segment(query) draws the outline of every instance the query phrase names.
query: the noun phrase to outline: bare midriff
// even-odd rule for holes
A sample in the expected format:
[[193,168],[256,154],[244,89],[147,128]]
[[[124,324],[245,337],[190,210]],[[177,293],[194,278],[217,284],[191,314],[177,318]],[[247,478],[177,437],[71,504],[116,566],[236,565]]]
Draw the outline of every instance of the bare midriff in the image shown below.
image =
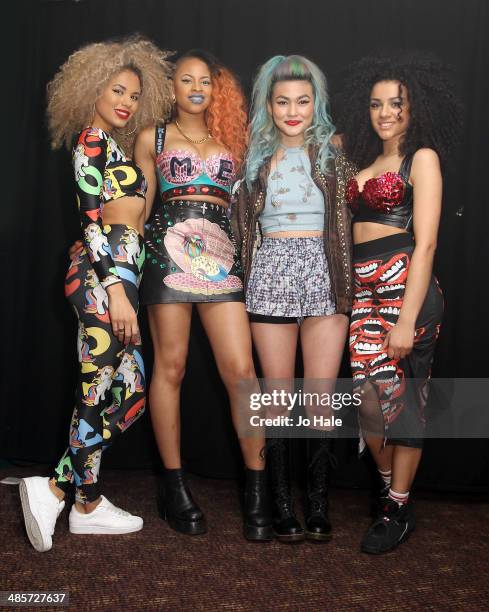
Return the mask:
[[354,244],[360,244],[366,242],[375,240],[400,233],[407,233],[407,231],[403,229],[379,223],[369,222],[357,222],[353,224],[353,240]]
[[170,198],[166,202],[175,201],[179,201],[183,200],[188,201],[203,201],[217,204],[225,208],[226,208],[230,205],[228,203],[220,198],[213,196],[196,195],[194,196],[181,196]]
[[271,238],[299,238],[324,237],[324,231],[316,230],[306,230],[304,231],[290,231],[272,232],[264,234],[264,237]]
[[102,219],[104,225],[116,224],[126,225],[136,229],[142,237],[144,234],[145,205],[145,199],[138,196],[124,196],[115,200],[105,203],[103,207]]

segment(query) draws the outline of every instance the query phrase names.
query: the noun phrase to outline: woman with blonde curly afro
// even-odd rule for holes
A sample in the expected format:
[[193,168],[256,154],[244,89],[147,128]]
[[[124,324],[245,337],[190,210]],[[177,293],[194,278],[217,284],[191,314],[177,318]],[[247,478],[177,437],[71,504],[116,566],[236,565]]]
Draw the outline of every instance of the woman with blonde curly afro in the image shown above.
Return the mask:
[[73,306],[79,322],[77,343],[79,367],[76,401],[70,428],[69,446],[50,478],[32,477],[21,480],[20,494],[28,537],[37,551],[50,550],[56,521],[65,504],[65,493],[75,484],[76,499],[69,516],[70,532],[85,534],[118,534],[134,532],[142,528],[143,520],[111,504],[100,492],[98,478],[102,452],[143,413],[145,405],[145,378],[137,316],[139,283],[145,258],[143,235],[147,182],[142,171],[130,158],[137,131],[164,119],[170,110],[169,65],[166,54],[145,38],[133,37],[125,40],[90,44],[74,52],[63,65],[48,86],[48,116],[52,145],[55,150],[63,144],[73,148],[73,170],[84,248],[72,261],[65,280],[65,294]]
[[[146,236],[147,265],[141,291],[141,302],[147,304],[155,357],[149,396],[153,427],[165,470],[159,498],[160,514],[174,530],[191,535],[205,533],[206,525],[204,515],[192,497],[183,474],[180,453],[180,391],[187,357],[192,309],[194,303],[213,350],[219,372],[229,394],[234,424],[239,425],[238,390],[240,382],[246,381],[259,391],[253,364],[250,331],[244,303],[242,272],[227,213],[233,181],[243,161],[246,147],[247,116],[244,96],[234,76],[215,58],[205,51],[192,50],[178,58],[172,80],[174,109],[172,120],[164,126],[143,130],[136,141],[135,156],[148,179],[147,203],[160,191],[152,211]],[[271,519],[264,478],[263,437],[242,437],[240,443],[246,467],[244,534],[250,540],[271,540]]]

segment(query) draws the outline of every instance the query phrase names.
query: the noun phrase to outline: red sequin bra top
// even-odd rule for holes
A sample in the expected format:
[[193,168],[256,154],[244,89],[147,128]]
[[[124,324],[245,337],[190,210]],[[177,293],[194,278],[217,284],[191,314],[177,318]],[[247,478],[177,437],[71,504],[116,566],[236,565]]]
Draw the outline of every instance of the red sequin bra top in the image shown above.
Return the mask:
[[396,227],[412,232],[413,220],[413,189],[409,179],[413,155],[404,157],[398,172],[387,172],[378,177],[367,180],[361,193],[359,189],[358,184],[355,178],[351,178],[347,184],[346,199],[353,213],[353,222],[372,222]]

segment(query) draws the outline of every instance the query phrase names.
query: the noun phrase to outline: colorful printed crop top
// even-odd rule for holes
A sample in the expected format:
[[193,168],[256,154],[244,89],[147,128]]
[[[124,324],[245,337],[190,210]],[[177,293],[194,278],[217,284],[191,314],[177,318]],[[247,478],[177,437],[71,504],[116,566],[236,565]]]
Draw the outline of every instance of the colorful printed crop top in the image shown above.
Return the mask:
[[203,161],[195,152],[177,149],[164,151],[164,142],[166,131],[166,126],[157,127],[155,135],[156,167],[162,200],[166,200],[180,196],[199,195],[214,196],[229,202],[236,171],[233,155],[225,152],[210,156]]
[[369,179],[364,184],[363,191],[359,192],[358,184],[355,178],[351,178],[348,183],[346,195],[347,201],[353,213],[353,222],[372,222],[397,227],[412,232],[413,222],[413,189],[409,179],[413,155],[404,157],[398,172],[387,172],[378,177]]
[[99,280],[104,288],[120,281],[102,221],[102,212],[104,203],[126,196],[136,196],[144,198],[147,190],[147,182],[139,167],[132,161],[127,159],[124,153],[111,136],[99,128],[88,127],[80,133],[73,150],[72,161],[75,175],[76,191],[85,248],[90,260]]

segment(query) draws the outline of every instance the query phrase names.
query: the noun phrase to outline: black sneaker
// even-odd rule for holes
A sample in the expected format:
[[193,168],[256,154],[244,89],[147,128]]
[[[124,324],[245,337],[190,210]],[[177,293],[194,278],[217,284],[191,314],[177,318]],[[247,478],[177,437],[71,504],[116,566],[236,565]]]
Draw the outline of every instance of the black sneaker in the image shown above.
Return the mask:
[[376,519],[369,528],[361,543],[361,551],[371,554],[380,554],[394,549],[401,543],[406,540],[415,527],[415,519],[412,506],[409,502],[400,506],[395,501],[385,497],[380,500],[379,509],[379,513]]

